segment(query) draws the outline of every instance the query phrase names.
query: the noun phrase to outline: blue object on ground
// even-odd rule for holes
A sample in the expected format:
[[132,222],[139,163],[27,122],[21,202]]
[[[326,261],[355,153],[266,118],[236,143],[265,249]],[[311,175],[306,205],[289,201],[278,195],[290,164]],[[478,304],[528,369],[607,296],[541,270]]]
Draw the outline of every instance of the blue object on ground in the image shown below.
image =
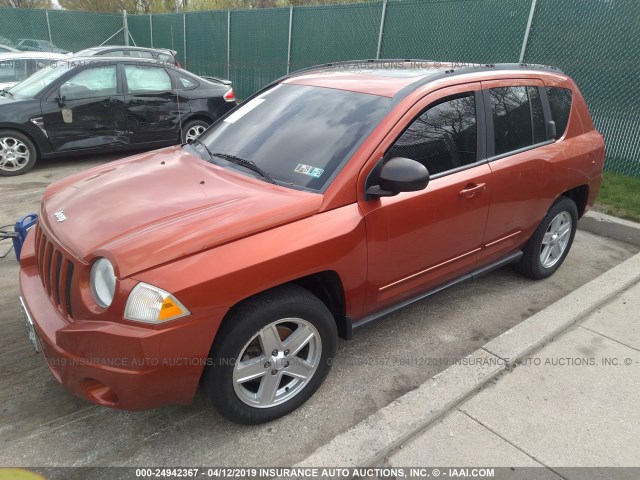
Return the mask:
[[14,250],[16,258],[19,262],[20,259],[20,255],[23,244],[26,238],[28,232],[35,224],[37,220],[38,216],[36,213],[32,213],[23,217],[16,222],[14,228],[16,235],[13,236],[12,241],[13,239]]

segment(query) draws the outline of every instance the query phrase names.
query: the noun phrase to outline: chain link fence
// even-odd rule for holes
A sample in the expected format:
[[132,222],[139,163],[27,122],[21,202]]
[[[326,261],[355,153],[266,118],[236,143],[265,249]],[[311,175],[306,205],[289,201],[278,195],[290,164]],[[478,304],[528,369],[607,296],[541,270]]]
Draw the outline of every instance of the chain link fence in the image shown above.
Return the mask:
[[[232,79],[239,98],[245,98],[275,79],[289,72],[319,63],[368,58],[417,58],[426,60],[487,63],[520,61],[553,65],[562,69],[578,83],[590,107],[597,127],[605,136],[607,147],[606,169],[627,175],[640,176],[640,11],[638,0],[382,0],[368,3],[265,9],[190,12],[183,14],[130,15],[126,17],[131,43],[140,46],[169,48],[178,52],[178,60],[193,73]],[[124,44],[123,15],[62,11],[0,9],[0,43],[25,38],[45,40],[64,50],[74,51],[103,43]]]

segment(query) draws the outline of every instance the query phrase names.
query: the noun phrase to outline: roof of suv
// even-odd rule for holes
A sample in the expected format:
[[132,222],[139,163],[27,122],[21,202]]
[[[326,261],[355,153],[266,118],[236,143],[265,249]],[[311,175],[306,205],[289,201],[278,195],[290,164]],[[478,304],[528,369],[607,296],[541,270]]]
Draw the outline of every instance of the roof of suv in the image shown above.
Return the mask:
[[424,60],[402,60],[358,60],[326,64],[298,71],[283,79],[282,83],[297,84],[339,89],[388,97],[392,97],[404,88],[411,87],[415,88],[438,79],[460,75],[471,75],[484,72],[516,72],[533,74],[543,72],[562,74],[560,70],[553,67],[530,64],[482,64],[437,62]]

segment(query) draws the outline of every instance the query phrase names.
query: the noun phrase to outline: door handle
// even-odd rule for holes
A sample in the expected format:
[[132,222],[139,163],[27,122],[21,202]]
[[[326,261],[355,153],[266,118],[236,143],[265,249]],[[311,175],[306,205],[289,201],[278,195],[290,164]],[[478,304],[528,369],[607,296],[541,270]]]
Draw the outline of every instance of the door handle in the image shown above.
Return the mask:
[[476,183],[470,183],[472,184],[467,184],[465,188],[459,192],[459,197],[471,198],[480,193],[486,189],[486,183],[474,184]]

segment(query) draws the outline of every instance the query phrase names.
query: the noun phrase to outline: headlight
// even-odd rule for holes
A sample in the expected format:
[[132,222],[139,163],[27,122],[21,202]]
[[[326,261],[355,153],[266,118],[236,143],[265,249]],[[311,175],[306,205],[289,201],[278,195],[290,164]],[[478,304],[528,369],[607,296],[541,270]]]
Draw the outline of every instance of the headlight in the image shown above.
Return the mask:
[[134,287],[130,293],[126,304],[124,317],[129,320],[151,323],[161,323],[179,318],[190,314],[190,312],[171,294],[157,287],[141,282]]
[[90,283],[91,291],[95,300],[101,307],[105,308],[111,305],[115,291],[115,282],[116,278],[112,264],[105,258],[99,258],[93,265],[90,274]]

